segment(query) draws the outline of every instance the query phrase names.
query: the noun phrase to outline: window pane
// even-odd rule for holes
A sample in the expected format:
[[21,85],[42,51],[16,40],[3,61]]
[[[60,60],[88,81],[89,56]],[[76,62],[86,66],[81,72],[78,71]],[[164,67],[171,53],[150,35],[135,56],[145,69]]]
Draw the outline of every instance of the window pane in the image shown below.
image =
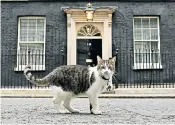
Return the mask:
[[[141,42],[135,42],[135,62],[138,63],[158,63],[159,57],[158,42],[152,41],[143,42],[139,41]],[[150,50],[154,49],[153,50],[153,51]]]
[[137,53],[139,49],[142,49],[142,42],[140,41],[135,41],[135,49]]
[[148,29],[143,29],[143,40],[150,40],[150,30]]
[[28,30],[28,41],[36,41],[36,30]]
[[77,34],[79,36],[101,36],[101,34],[99,30],[97,29],[99,28],[97,28],[92,25],[86,25],[82,27],[81,27]]
[[[18,56],[17,60],[18,58],[18,64],[21,65],[27,65],[27,61],[26,54],[24,53],[19,53]],[[19,66],[19,68],[20,68],[20,67]]]
[[158,63],[158,55],[160,54],[156,53],[154,53],[152,54],[152,58],[151,62],[154,63]]
[[135,42],[135,62],[137,63],[141,63],[142,61],[142,54],[141,56],[142,48],[142,42]]
[[158,29],[151,29],[151,40],[158,40]]
[[44,19],[37,19],[37,29],[44,29]]
[[38,30],[37,33],[37,41],[44,41],[44,30]]
[[155,41],[151,42],[151,48],[153,49],[152,54],[152,60],[150,60],[154,63],[158,63],[158,52],[159,54],[158,46],[158,42],[153,42]]
[[20,41],[34,41],[32,42],[39,41],[44,41],[44,31],[45,33],[44,26],[44,19],[20,19]]
[[138,63],[142,63],[142,57],[141,53],[137,52],[139,53],[135,53],[135,62]]
[[150,18],[150,27],[153,28],[158,28],[157,19],[158,18]]
[[36,65],[43,65],[44,63],[43,59],[44,60],[43,56],[44,58],[43,53],[38,53],[36,54],[35,55],[35,59],[33,59],[33,64]]
[[[43,53],[44,45],[42,44],[20,44],[20,51],[18,59],[19,64],[26,65],[29,63],[32,65],[42,65],[43,63],[43,57],[44,57]],[[30,56],[28,52],[28,51],[30,51]]]
[[150,52],[146,53],[143,53],[143,63],[150,63]]
[[141,18],[135,18],[134,21],[134,28],[141,28]]
[[27,29],[28,23],[28,19],[21,19],[20,22],[20,29]]
[[91,33],[90,35],[95,36],[100,36],[101,35],[98,29],[95,29],[95,32],[94,30],[92,35]]
[[147,42],[143,42],[143,63],[149,63],[150,61],[150,41],[145,41]]
[[134,29],[134,36],[135,40],[142,40],[142,36],[141,29]]
[[41,65],[42,64],[43,56],[42,57],[44,47],[43,44],[28,44],[28,50],[32,51],[31,52],[31,55],[29,56],[30,60],[30,63],[34,65]]
[[136,60],[135,58],[136,63],[149,63],[150,61],[150,41],[145,41],[147,42],[138,41],[140,42],[135,42],[135,56]]
[[158,41],[154,42],[156,41],[152,41],[151,44],[151,49],[153,49],[153,52],[158,52]]
[[149,18],[142,18],[142,28],[149,28]]
[[20,44],[20,53],[26,53],[27,51],[27,44]]
[[19,65],[27,65],[27,55],[28,51],[27,50],[27,44],[20,44],[20,52],[18,54],[18,59]]
[[36,43],[32,44],[34,43],[30,44],[23,43],[21,44],[20,42],[20,52],[26,52],[30,51],[30,53],[37,53],[42,52],[42,51],[44,48],[44,44],[40,43],[34,44]]
[[37,53],[42,50],[43,50],[44,47],[43,44],[28,44],[28,50],[29,50],[33,53]]
[[28,29],[34,30],[35,29],[36,31],[36,19],[29,19],[29,25]]
[[20,30],[20,41],[27,41],[27,30]]
[[149,53],[150,51],[150,42],[148,41],[142,42],[143,44],[143,53]]

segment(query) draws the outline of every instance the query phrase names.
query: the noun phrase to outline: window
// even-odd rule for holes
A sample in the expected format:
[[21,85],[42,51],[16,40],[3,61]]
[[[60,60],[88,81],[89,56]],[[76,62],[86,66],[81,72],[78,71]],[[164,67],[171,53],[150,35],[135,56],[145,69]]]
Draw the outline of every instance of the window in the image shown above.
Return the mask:
[[159,17],[134,17],[133,26],[134,34],[133,32],[134,38],[134,68],[139,69],[146,69],[157,68],[161,68],[160,61],[160,44],[159,27]]
[[88,24],[84,26],[80,28],[80,29],[77,34],[77,38],[83,38],[87,37],[96,38],[101,38],[101,33],[98,28],[92,25]]
[[45,32],[46,22],[45,17],[20,17],[18,21],[18,43],[17,62],[17,66],[16,70],[23,70],[25,66],[29,64],[30,65],[32,66],[32,69],[37,70],[45,70]]

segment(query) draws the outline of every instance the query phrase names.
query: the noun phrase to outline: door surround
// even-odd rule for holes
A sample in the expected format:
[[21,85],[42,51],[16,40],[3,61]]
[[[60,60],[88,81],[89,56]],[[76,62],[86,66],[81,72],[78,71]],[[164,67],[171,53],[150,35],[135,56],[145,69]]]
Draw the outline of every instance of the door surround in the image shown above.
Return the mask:
[[[112,7],[108,6],[106,7],[102,6],[104,7],[95,7],[93,8],[97,8],[95,12],[94,17],[92,21],[87,21],[86,14],[84,11],[85,7],[78,8],[76,7],[62,7],[62,9],[67,15],[67,65],[76,65],[77,63],[77,47],[76,43],[77,37],[77,30],[79,30],[78,27],[80,27],[79,24],[84,25],[88,24],[95,25],[98,27],[101,32],[102,36],[101,38],[102,40],[102,58],[104,59],[108,59],[111,57],[112,57],[112,22],[112,13],[118,8],[116,7]],[[91,39],[93,38],[87,37],[87,39]],[[96,25],[100,25],[101,23],[101,27]]]

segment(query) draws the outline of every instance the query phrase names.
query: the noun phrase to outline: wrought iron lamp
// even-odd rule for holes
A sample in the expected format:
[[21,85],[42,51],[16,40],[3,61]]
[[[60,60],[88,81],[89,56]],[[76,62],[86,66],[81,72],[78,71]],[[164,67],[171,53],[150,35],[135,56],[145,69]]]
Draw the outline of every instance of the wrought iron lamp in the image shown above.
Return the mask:
[[87,19],[87,21],[92,21],[94,16],[95,9],[93,7],[92,9],[92,4],[90,3],[88,3],[86,8],[85,11]]

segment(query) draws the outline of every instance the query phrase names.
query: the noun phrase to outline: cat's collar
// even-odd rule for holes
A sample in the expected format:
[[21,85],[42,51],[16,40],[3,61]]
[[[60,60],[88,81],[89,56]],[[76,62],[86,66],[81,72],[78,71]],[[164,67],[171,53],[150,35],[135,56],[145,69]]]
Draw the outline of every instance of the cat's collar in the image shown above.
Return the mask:
[[104,80],[109,80],[111,78],[108,79],[103,76],[100,77]]

